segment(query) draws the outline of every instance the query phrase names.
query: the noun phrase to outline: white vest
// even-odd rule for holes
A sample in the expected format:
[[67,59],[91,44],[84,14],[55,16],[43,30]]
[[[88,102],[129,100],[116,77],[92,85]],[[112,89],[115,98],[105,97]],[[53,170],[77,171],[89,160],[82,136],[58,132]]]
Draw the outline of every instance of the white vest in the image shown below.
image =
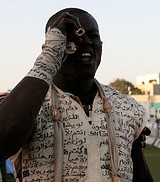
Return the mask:
[[[112,108],[109,121],[108,120],[106,113],[103,112],[103,102],[98,92],[93,102],[92,113],[91,117],[86,116],[85,112],[79,104],[65,93],[57,88],[57,94],[58,108],[62,117],[60,122],[63,127],[63,165],[61,166],[63,170],[61,181],[55,181],[59,182],[111,182],[111,159],[108,138],[107,122],[108,122],[112,122],[115,139],[115,143],[113,144],[116,148],[117,174],[122,182],[132,182],[133,166],[131,156],[131,150],[133,141],[136,139],[142,130],[145,124],[145,115],[144,108],[133,99],[116,91],[109,87],[101,85],[106,95],[112,105]],[[53,121],[52,116],[51,91],[49,91],[41,108],[37,117],[34,134],[30,141],[22,149],[22,173],[24,182],[53,182],[55,173],[55,159],[61,151],[59,151],[54,144],[54,132],[55,121]]]

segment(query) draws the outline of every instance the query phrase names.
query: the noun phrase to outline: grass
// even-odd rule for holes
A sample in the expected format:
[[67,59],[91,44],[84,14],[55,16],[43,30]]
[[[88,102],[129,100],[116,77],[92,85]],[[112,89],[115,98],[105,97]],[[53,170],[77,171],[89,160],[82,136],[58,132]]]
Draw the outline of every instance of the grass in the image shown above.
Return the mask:
[[15,178],[13,177],[8,177],[6,182],[16,182]]
[[155,182],[160,182],[160,149],[150,145],[147,145],[146,148],[142,149],[144,150],[144,154],[150,170]]

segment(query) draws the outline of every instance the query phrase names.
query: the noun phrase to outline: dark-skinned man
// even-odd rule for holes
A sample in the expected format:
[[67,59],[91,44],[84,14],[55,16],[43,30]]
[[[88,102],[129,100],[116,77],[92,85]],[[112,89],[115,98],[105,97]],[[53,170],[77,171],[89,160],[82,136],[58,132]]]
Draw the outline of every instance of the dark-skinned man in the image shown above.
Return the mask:
[[[60,11],[53,15],[48,21],[46,27],[46,35],[45,42],[42,47],[42,51],[36,60],[33,67],[29,72],[10,93],[2,103],[0,107],[0,155],[1,159],[11,158],[18,173],[21,173],[22,180],[26,182],[34,181],[77,182],[108,182],[153,181],[143,157],[136,161],[135,155],[142,154],[141,147],[133,148],[133,144],[139,137],[145,127],[146,121],[146,114],[143,106],[138,103],[133,99],[120,93],[112,88],[101,84],[94,78],[97,69],[101,61],[102,43],[97,22],[89,13],[83,10],[75,8],[68,8]],[[135,178],[136,174],[141,174],[141,176]],[[135,159],[136,163],[136,168],[133,164]],[[137,167],[141,161],[141,168]]]

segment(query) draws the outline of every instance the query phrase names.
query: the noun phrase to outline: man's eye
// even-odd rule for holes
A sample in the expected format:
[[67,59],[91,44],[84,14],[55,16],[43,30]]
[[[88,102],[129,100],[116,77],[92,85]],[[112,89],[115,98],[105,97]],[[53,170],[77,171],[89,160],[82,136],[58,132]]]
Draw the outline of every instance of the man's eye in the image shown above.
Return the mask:
[[103,43],[101,40],[99,35],[94,35],[96,34],[92,35],[89,37],[91,41],[97,42],[97,43],[102,45]]
[[93,39],[100,39],[100,36],[96,34],[90,34],[89,37]]

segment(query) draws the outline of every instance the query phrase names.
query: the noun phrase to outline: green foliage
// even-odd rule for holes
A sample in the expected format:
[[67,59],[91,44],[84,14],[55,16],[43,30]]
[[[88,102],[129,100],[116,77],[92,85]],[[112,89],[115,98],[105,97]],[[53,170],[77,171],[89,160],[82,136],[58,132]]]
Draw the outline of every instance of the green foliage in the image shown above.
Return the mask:
[[140,89],[136,87],[130,82],[124,79],[116,79],[115,81],[110,83],[109,85],[117,90],[122,93],[125,94],[140,95],[144,93],[140,90]]

